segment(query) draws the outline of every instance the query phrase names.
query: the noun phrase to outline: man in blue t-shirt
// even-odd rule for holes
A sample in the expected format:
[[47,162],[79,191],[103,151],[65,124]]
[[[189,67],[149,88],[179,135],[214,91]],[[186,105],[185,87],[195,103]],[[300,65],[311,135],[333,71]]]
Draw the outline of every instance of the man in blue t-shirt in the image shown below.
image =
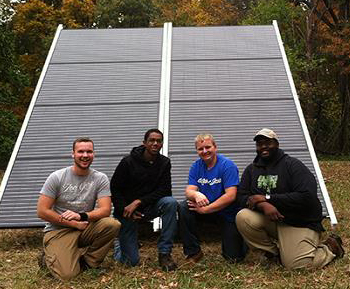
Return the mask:
[[192,164],[189,174],[189,182],[185,192],[187,200],[180,203],[179,213],[180,219],[180,232],[182,237],[184,253],[188,261],[196,263],[203,257],[199,242],[197,231],[197,221],[215,221],[222,229],[222,256],[229,261],[236,262],[243,260],[246,253],[246,247],[243,240],[236,227],[235,221],[235,217],[240,208],[234,203],[236,198],[239,175],[238,169],[234,162],[222,155],[217,153],[217,147],[213,136],[209,134],[201,134],[196,137],[195,141],[195,145],[197,153],[200,158]]

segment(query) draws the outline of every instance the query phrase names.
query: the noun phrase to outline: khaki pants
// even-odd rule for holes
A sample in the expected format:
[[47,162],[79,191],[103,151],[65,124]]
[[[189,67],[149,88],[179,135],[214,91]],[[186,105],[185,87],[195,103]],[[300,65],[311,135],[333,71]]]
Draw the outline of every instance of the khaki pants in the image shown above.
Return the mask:
[[306,267],[319,268],[323,267],[335,258],[335,255],[330,251],[326,245],[320,244],[320,233],[307,228],[294,227],[281,223],[269,220],[267,217],[260,213],[249,209],[243,209],[237,214],[236,221],[238,229],[250,248],[255,249],[259,249],[276,255],[280,254],[281,261],[284,266],[289,269],[294,269]]
[[94,222],[89,223],[86,229],[82,231],[70,228],[66,228],[45,233],[43,242],[44,248],[46,265],[54,277],[64,280],[68,280],[79,274],[81,270],[80,265],[80,259],[82,256],[87,264],[91,267],[96,267],[100,265],[104,259],[112,245],[115,238],[120,228],[120,223],[113,218],[107,217]]

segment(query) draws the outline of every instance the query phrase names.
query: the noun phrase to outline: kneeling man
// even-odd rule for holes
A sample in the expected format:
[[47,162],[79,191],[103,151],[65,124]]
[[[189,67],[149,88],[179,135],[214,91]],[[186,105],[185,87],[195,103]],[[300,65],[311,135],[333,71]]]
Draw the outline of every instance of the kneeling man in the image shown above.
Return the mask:
[[234,162],[222,155],[217,153],[217,147],[213,136],[209,134],[200,134],[195,139],[195,145],[197,153],[200,158],[192,164],[189,174],[189,181],[185,192],[187,200],[182,202],[179,209],[180,225],[180,230],[183,242],[183,249],[188,261],[194,263],[198,262],[203,256],[200,245],[197,229],[197,221],[214,222],[221,227],[222,237],[222,254],[224,258],[232,262],[239,262],[244,258],[246,251],[246,247],[241,236],[237,230],[235,222],[235,217],[240,208],[234,203],[236,198],[237,188],[239,181],[238,169]]
[[93,143],[91,139],[85,138],[80,138],[74,141],[72,155],[74,165],[54,172],[48,177],[41,191],[37,206],[38,217],[47,221],[43,243],[44,249],[43,262],[54,277],[64,280],[68,280],[76,276],[84,269],[97,267],[101,264],[111,247],[120,227],[120,222],[110,217],[111,205],[109,182],[106,175],[90,168],[94,155]]
[[162,228],[158,243],[158,261],[163,271],[171,271],[175,270],[177,266],[171,256],[173,245],[173,241],[177,227],[176,212],[177,214],[177,201],[172,197],[171,176],[171,163],[169,158],[159,153],[163,145],[163,133],[157,129],[149,129],[144,136],[143,144],[132,149],[129,155],[123,158],[118,165],[111,180],[112,201],[114,205],[114,217],[118,219],[122,225],[119,237],[119,241],[115,245],[114,257],[117,261],[131,266],[135,266],[139,263],[138,232],[138,222],[141,220],[151,220],[157,217],[161,217],[162,224]]
[[294,269],[306,267],[321,268],[337,257],[342,257],[344,253],[341,238],[333,234],[323,243],[320,243],[320,233],[324,230],[322,224],[322,207],[317,195],[317,184],[313,175],[301,161],[286,154],[279,147],[279,142],[276,133],[269,129],[265,128],[256,133],[255,138],[257,155],[253,162],[245,170],[242,176],[238,191],[238,199],[241,205],[247,208],[240,211],[236,216],[237,227],[250,247],[264,252],[267,259],[279,261],[288,269]]

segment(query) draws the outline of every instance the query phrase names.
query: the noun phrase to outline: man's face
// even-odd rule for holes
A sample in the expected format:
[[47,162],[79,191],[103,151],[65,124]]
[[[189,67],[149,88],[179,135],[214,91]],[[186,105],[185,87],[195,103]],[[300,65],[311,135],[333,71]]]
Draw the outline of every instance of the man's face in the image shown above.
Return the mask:
[[275,139],[271,139],[266,137],[260,136],[256,141],[256,151],[259,157],[260,157],[265,160],[268,160],[272,158],[276,153],[278,149],[279,145],[277,141]]
[[196,150],[199,157],[206,163],[210,163],[215,160],[217,149],[216,145],[213,144],[211,139],[205,139],[202,141],[198,141],[196,144]]
[[93,143],[89,142],[79,142],[75,144],[74,152],[73,150],[72,155],[74,159],[75,166],[76,166],[81,169],[86,170],[88,169],[93,161],[94,155],[93,147]]
[[151,155],[153,156],[158,154],[161,149],[163,145],[163,140],[162,135],[155,132],[151,132],[146,141],[143,141],[144,146],[146,147],[146,151]]

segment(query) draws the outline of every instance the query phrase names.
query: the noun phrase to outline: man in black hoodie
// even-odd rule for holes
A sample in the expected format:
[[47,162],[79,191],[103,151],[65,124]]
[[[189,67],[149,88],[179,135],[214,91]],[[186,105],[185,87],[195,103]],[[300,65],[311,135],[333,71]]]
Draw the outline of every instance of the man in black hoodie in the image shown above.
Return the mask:
[[257,155],[253,162],[244,170],[238,190],[238,201],[242,207],[247,207],[237,214],[236,220],[238,229],[250,247],[265,252],[266,259],[280,260],[283,265],[289,269],[308,267],[321,268],[337,257],[342,257],[344,253],[340,237],[332,234],[324,243],[320,243],[320,234],[324,229],[321,223],[322,219],[322,207],[317,195],[317,184],[313,175],[301,161],[286,154],[279,147],[279,142],[276,133],[266,128],[259,131],[255,136]]
[[122,159],[117,167],[111,180],[111,186],[112,200],[114,207],[114,217],[118,219],[122,225],[119,235],[119,242],[116,242],[115,249],[114,258],[120,262],[128,265],[135,266],[139,263],[138,234],[138,220],[143,219],[149,220],[160,216],[162,221],[162,230],[158,242],[159,263],[164,271],[171,271],[176,269],[176,265],[171,256],[173,241],[177,226],[176,214],[177,210],[177,201],[172,197],[171,182],[171,166],[170,159],[160,154],[159,152],[163,144],[163,133],[157,129],[150,129],[145,133],[144,138],[143,145],[133,148],[130,154]]

